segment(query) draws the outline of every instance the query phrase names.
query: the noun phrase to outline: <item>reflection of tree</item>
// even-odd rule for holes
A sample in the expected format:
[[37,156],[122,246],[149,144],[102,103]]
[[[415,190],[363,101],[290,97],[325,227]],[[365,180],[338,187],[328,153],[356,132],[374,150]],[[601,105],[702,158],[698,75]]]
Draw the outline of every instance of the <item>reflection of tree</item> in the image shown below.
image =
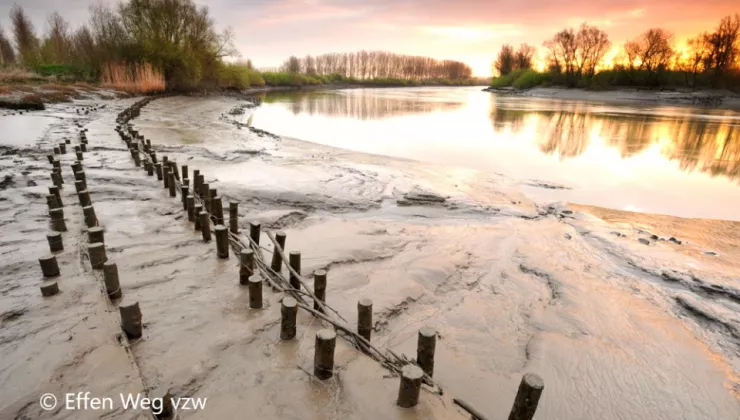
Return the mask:
[[337,116],[363,120],[374,119],[381,119],[410,114],[419,114],[460,108],[464,103],[447,101],[427,100],[420,97],[413,98],[401,97],[395,97],[390,94],[380,94],[376,91],[355,90],[342,92],[330,91],[318,91],[283,94],[270,94],[264,102],[284,102],[294,115],[300,114]]
[[545,154],[558,154],[562,158],[575,157],[584,153],[593,137],[598,137],[608,145],[617,148],[624,159],[638,154],[654,144],[660,144],[661,153],[669,160],[677,160],[681,169],[688,172],[698,170],[715,176],[719,175],[740,180],[740,126],[726,118],[695,116],[670,117],[658,115],[589,112],[573,107],[563,111],[523,110],[492,106],[490,113],[491,122],[496,132],[508,127],[515,131],[521,131],[524,126],[523,121],[530,118],[536,123],[535,132],[539,134],[540,150]]

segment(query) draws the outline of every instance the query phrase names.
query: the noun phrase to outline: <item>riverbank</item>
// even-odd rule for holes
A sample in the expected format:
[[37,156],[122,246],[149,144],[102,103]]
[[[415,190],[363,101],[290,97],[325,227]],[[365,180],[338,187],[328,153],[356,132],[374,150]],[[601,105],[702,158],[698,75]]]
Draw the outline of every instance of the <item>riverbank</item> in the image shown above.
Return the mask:
[[498,94],[563,100],[615,102],[626,103],[647,103],[703,106],[740,109],[740,95],[724,90],[706,90],[696,91],[664,90],[660,91],[656,90],[630,89],[598,90],[598,91],[574,88],[548,87],[539,87],[521,90],[513,88],[495,88],[489,87],[483,90]]
[[[279,341],[279,295],[265,290],[266,309],[247,310],[248,294],[238,283],[237,261],[216,259],[214,243],[204,244],[190,224],[178,198],[170,198],[162,184],[138,169],[113,129],[115,116],[134,102],[128,99],[106,102],[106,107],[79,117],[72,105],[58,104],[39,114],[0,117],[44,119],[43,133],[17,133],[0,160],[5,200],[0,201],[3,239],[0,243],[3,321],[0,335],[1,417],[98,418],[101,412],[42,412],[36,402],[40,394],[90,390],[96,395],[169,387],[175,395],[210,398],[205,410],[187,413],[189,418],[242,418],[245,412],[261,418],[467,418],[449,399],[462,398],[490,418],[506,418],[523,372],[537,372],[546,381],[537,419],[577,418],[728,419],[738,416],[738,314],[737,251],[730,241],[733,229],[717,228],[727,235],[716,248],[701,227],[689,235],[620,214],[619,221],[574,207],[538,205],[527,198],[516,183],[493,173],[365,154],[242,129],[232,110],[252,111],[242,100],[211,96],[158,98],[147,105],[132,125],[151,141],[158,155],[199,170],[226,201],[238,201],[242,232],[251,220],[261,222],[263,230],[285,230],[288,251],[302,251],[302,273],[328,269],[327,302],[354,323],[359,298],[373,299],[373,344],[413,358],[419,327],[432,324],[438,332],[434,378],[445,390],[444,397],[422,392],[421,404],[412,411],[395,407],[398,382],[373,361],[338,341],[335,379],[325,385],[312,379],[313,335],[318,325],[310,316],[299,316],[297,341]],[[118,263],[124,299],[139,300],[144,319],[145,339],[132,343],[130,356],[117,342],[117,309],[105,307],[98,279],[82,256],[87,235],[68,175],[63,193],[69,232],[63,234],[66,251],[60,255],[60,296],[41,298],[37,257],[46,251],[48,149],[66,138],[75,139],[81,127],[88,129],[89,149],[83,161],[97,215],[105,229],[108,257]],[[113,409],[108,418],[134,418],[142,413]],[[66,169],[74,158],[70,154],[61,156]]]

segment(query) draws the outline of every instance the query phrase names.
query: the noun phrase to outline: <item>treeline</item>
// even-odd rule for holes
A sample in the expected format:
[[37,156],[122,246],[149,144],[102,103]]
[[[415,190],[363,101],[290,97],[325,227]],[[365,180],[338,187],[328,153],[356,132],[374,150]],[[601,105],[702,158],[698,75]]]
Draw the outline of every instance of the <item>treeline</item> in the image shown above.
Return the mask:
[[[199,7],[191,0],[127,0],[112,8],[100,3],[90,8],[90,17],[87,23],[73,30],[65,19],[57,12],[50,13],[47,20],[48,31],[42,36],[38,35],[29,17],[19,5],[14,5],[10,12],[11,30],[15,43],[15,50],[4,32],[0,27],[0,51],[3,65],[21,65],[36,71],[43,76],[51,74],[77,79],[99,80],[112,65],[124,65],[127,71],[133,78],[142,67],[151,66],[166,79],[169,86],[177,88],[193,87],[205,81],[218,81],[227,67],[221,59],[234,53],[231,32],[218,33],[206,7]],[[119,67],[114,67],[111,77],[121,72]]]
[[520,66],[518,57],[529,51],[534,55],[535,48],[525,44],[516,52],[509,44],[502,47],[492,67],[499,76],[491,82],[494,87],[511,86],[527,88],[543,84],[563,85],[570,87],[607,88],[613,86],[666,87],[706,87],[740,89],[740,14],[724,17],[713,31],[701,33],[688,40],[686,48],[678,48],[673,34],[661,28],[651,28],[622,45],[611,63],[605,63],[604,58],[613,47],[607,35],[603,30],[585,23],[578,28],[564,29],[543,43],[546,55],[546,71],[542,73],[530,70],[532,62],[524,60]]
[[404,55],[380,51],[360,51],[352,53],[332,53],[315,56],[308,55],[302,58],[291,56],[281,66],[280,71],[311,76],[320,75],[338,75],[349,78],[362,80],[373,79],[393,79],[416,80],[441,79],[456,80],[471,79],[472,71],[469,66],[462,62],[450,60],[439,60],[428,57]]

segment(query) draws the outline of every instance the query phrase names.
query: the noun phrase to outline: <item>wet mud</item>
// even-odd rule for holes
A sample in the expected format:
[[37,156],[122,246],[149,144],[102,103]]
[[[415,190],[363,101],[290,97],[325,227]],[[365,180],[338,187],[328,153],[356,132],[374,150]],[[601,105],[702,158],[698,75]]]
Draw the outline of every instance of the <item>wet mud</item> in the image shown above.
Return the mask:
[[[296,340],[280,341],[280,295],[266,290],[264,309],[250,310],[247,290],[239,282],[237,258],[217,259],[215,241],[204,244],[177,198],[170,198],[162,183],[136,166],[114,129],[117,114],[135,104],[136,99],[108,101],[106,107],[80,116],[70,104],[53,105],[32,118],[48,119],[41,133],[17,130],[12,142],[3,141],[0,162],[0,280],[0,418],[151,418],[150,412],[116,409],[109,411],[43,411],[37,402],[40,394],[88,391],[99,396],[165,389],[178,396],[209,398],[205,410],[179,412],[180,418],[338,419],[342,418],[459,419],[471,417],[451,401],[459,397],[490,419],[506,419],[523,374],[534,371],[544,379],[545,387],[535,419],[595,418],[606,419],[734,419],[740,417],[740,286],[736,269],[738,223],[658,217],[564,204],[539,205],[528,199],[515,182],[493,173],[357,153],[251,131],[241,123],[254,106],[236,99],[171,97],[150,101],[130,123],[152,143],[159,156],[200,171],[226,202],[238,201],[241,232],[248,232],[250,221],[287,234],[286,251],[302,251],[302,274],[328,270],[326,301],[355,326],[358,300],[373,300],[373,344],[414,360],[418,330],[428,324],[438,330],[434,376],[445,395],[422,391],[419,405],[411,410],[397,407],[398,378],[344,341],[337,340],[334,378],[324,383],[312,378],[314,335],[323,325],[300,310]],[[118,264],[124,301],[138,301],[143,315],[143,337],[122,346],[117,303],[109,304],[102,289],[102,274],[85,257],[87,234],[70,169],[75,153],[60,154],[65,182],[62,194],[68,231],[62,234],[65,250],[56,254],[61,270],[59,295],[43,298],[38,288],[43,281],[37,259],[47,253],[49,164],[46,156],[53,146],[70,138],[75,145],[81,126],[90,142],[83,163],[92,202],[105,234],[107,257]],[[271,258],[270,240],[262,235],[265,258]],[[0,125],[13,124],[14,116],[3,116]]]

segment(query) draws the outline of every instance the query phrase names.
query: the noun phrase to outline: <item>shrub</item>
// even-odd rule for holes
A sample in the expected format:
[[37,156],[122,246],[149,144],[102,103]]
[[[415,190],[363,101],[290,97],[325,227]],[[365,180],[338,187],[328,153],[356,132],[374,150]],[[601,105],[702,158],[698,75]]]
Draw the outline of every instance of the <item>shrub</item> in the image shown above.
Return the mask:
[[548,81],[549,77],[549,73],[540,73],[532,69],[528,69],[513,81],[512,86],[517,89],[529,89],[537,86],[541,86],[545,81]]

